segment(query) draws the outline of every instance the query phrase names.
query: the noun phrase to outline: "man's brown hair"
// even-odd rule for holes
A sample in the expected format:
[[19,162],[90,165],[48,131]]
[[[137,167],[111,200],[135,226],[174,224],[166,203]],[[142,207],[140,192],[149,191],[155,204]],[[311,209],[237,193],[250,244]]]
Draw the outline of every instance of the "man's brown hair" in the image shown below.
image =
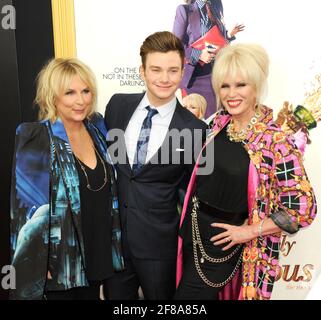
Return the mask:
[[181,57],[182,67],[183,69],[185,54],[184,47],[180,39],[176,37],[173,33],[166,31],[157,32],[147,37],[140,48],[140,54],[142,62],[143,67],[146,68],[146,59],[148,54],[156,52],[166,53],[172,51],[177,51]]

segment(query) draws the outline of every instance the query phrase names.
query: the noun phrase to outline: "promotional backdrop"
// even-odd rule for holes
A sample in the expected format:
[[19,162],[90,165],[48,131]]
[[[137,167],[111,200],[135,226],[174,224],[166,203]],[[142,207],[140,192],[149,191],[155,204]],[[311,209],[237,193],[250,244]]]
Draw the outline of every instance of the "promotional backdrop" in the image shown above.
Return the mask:
[[[261,44],[269,54],[271,63],[268,87],[265,104],[273,108],[276,113],[286,100],[296,105],[304,103],[305,95],[321,85],[320,79],[321,71],[321,43],[319,39],[320,28],[318,0],[297,0],[269,1],[244,0],[240,1],[230,0],[222,0],[226,27],[231,30],[236,23],[243,23],[246,29],[237,35],[235,42],[253,42]],[[138,74],[140,64],[139,47],[147,36],[153,32],[167,30],[172,31],[176,8],[184,0],[143,0],[137,1],[125,0],[118,2],[98,0],[75,0],[75,7],[77,56],[88,64],[94,71],[97,77],[99,94],[98,105],[99,112],[104,113],[105,106],[113,93],[120,92],[140,92],[144,90],[144,84]],[[321,290],[316,289],[316,281],[321,272],[320,246],[321,240],[321,220],[318,216],[311,227],[293,236],[284,235],[281,245],[281,266],[280,277],[274,288],[273,299],[297,299],[314,298],[321,299]],[[311,131],[312,144],[308,146],[305,155],[305,166],[317,196],[317,201],[321,204],[321,175],[320,171],[321,155],[321,124]]]

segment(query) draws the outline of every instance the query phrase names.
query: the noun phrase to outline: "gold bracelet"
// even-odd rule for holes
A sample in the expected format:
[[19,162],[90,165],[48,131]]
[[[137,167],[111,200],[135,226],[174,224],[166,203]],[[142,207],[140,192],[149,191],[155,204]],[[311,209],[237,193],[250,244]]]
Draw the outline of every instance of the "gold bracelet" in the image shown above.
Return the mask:
[[264,218],[260,223],[258,229],[258,237],[261,238],[262,236],[263,229],[263,225],[265,221]]

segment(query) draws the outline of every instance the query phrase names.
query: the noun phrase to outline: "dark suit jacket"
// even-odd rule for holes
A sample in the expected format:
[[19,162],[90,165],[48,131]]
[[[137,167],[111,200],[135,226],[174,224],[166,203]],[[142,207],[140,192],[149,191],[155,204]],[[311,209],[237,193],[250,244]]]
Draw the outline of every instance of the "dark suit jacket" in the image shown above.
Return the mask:
[[[123,233],[124,256],[128,256],[128,248],[135,258],[144,259],[175,259],[177,250],[177,237],[179,218],[177,206],[178,200],[178,189],[184,178],[191,173],[194,163],[187,165],[183,163],[184,154],[192,151],[195,143],[201,148],[202,141],[192,141],[184,145],[182,139],[165,139],[163,144],[152,158],[142,169],[138,174],[134,175],[128,162],[127,155],[125,163],[116,164],[118,176],[118,188],[121,220]],[[114,129],[122,129],[122,136],[118,141],[122,140],[119,147],[126,148],[125,144],[124,133],[131,118],[138,105],[142,99],[144,94],[116,94],[111,99],[106,107],[105,118],[107,127],[110,132]],[[204,122],[197,119],[194,115],[184,108],[177,102],[173,117],[170,124],[169,129],[198,129],[202,132],[204,137],[206,126]],[[169,164],[153,163],[163,155],[165,148],[169,146]],[[199,152],[199,148],[195,148],[195,154]],[[113,145],[113,141],[109,141],[109,145]]]

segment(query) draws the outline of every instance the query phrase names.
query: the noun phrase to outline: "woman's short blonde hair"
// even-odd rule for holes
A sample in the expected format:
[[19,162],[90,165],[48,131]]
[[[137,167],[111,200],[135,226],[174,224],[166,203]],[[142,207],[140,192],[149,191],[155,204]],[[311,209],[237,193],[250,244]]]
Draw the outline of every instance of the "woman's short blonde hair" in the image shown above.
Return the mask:
[[240,44],[230,45],[220,50],[216,57],[212,74],[212,82],[213,88],[216,94],[217,106],[219,110],[222,106],[219,95],[221,87],[228,75],[235,79],[239,73],[240,73],[244,79],[255,88],[257,95],[257,104],[261,104],[263,96],[267,87],[267,79],[269,71],[269,58],[267,53],[264,48],[256,44],[246,44],[238,43]]
[[45,120],[49,119],[52,123],[56,121],[58,117],[55,101],[58,96],[64,93],[68,88],[73,78],[77,76],[87,85],[92,95],[92,101],[89,112],[87,116],[88,117],[95,112],[97,97],[97,89],[95,76],[89,67],[79,60],[75,58],[71,58],[65,59],[61,58],[57,58],[49,61],[43,68],[38,75],[37,80],[37,88],[35,102],[39,107],[39,120]]
[[196,93],[191,93],[183,98],[182,101],[184,106],[193,105],[194,107],[198,107],[200,114],[199,118],[202,119],[204,118],[207,106],[207,102],[205,98],[201,95]]

